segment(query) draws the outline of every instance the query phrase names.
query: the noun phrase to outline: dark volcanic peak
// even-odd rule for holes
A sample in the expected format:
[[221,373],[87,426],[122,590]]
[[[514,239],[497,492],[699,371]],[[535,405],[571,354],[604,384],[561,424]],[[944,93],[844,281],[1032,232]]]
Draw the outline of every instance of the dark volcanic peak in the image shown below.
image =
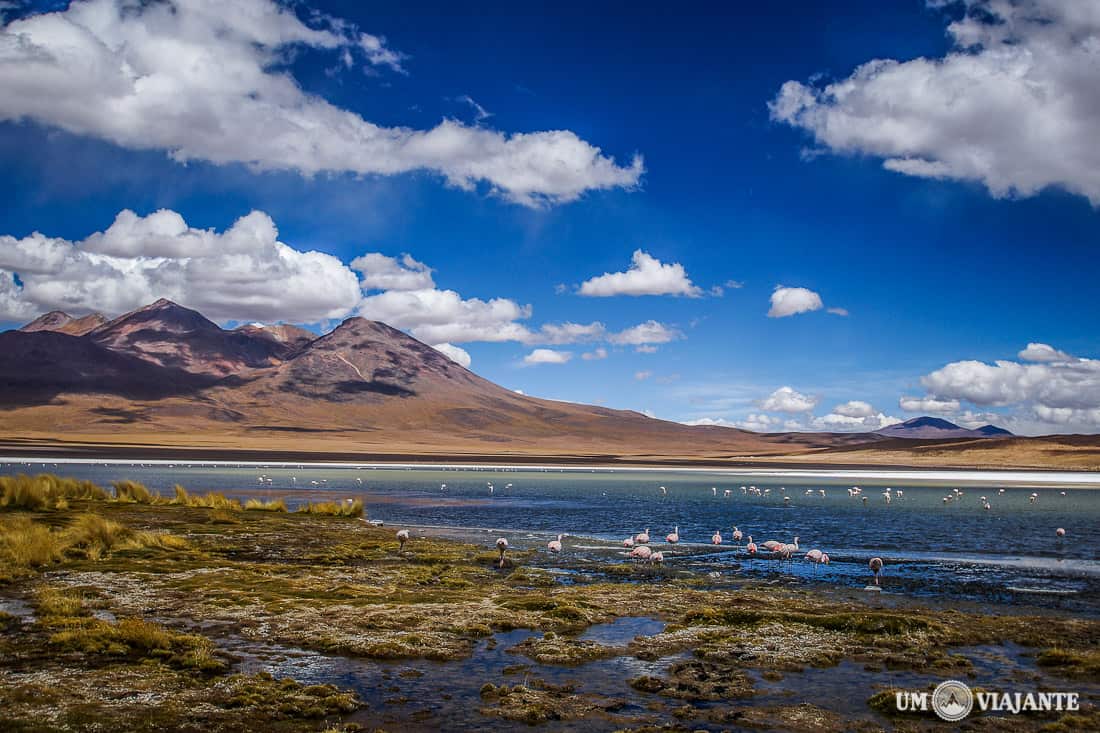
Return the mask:
[[964,428],[945,419],[927,416],[922,416],[875,431],[880,435],[898,438],[929,439],[960,438],[975,438],[1005,436],[1011,436],[1010,432],[990,425],[974,430]]

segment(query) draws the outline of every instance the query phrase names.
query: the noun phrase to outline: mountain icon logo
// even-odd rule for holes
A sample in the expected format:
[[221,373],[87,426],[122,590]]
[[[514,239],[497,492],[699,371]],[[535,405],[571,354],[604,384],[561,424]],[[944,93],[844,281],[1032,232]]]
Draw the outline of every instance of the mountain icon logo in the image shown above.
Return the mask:
[[972,692],[966,684],[955,680],[947,680],[937,686],[932,694],[932,707],[935,713],[942,719],[949,722],[957,722],[967,717],[972,710],[974,700]]

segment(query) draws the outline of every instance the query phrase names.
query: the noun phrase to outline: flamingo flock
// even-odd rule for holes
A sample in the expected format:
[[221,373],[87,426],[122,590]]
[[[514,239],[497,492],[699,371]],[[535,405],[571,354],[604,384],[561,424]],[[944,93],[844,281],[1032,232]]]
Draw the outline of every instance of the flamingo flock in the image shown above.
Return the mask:
[[[744,545],[740,544],[745,535],[738,526],[732,525],[731,539],[733,547],[740,547],[749,562],[764,554],[767,558],[789,563],[801,552],[799,536],[795,535],[790,543],[772,539],[757,544],[750,534]],[[628,558],[652,566],[664,565],[667,550],[659,550],[650,546],[651,530],[647,526],[643,531],[626,536],[621,542]],[[822,549],[812,547],[801,556],[803,560],[812,564],[815,575],[820,565],[830,565],[830,555]],[[882,557],[876,556],[870,559],[867,566],[872,574],[873,586],[867,586],[867,591],[880,589],[885,562]],[[887,506],[905,496],[904,490],[887,487],[880,494],[882,502]],[[960,488],[952,488],[941,498],[944,504],[962,503],[967,493]],[[495,544],[498,554],[498,567],[505,568],[506,554],[510,546],[507,538],[499,537]],[[768,497],[773,489],[747,485],[740,487],[740,492],[747,496]],[[558,534],[555,539],[548,541],[545,546],[550,554],[558,554],[564,551],[564,534]],[[679,545],[684,539],[677,524],[664,538],[667,546]],[[868,498],[861,487],[853,486],[847,489],[847,497],[859,500],[866,506]],[[710,546],[723,547],[727,541],[719,527],[710,537]],[[403,551],[410,537],[409,530],[397,531],[398,551]],[[805,489],[803,494],[808,497],[826,498],[826,489]],[[730,497],[733,490],[711,487],[711,497]],[[979,499],[980,506],[987,511],[992,509],[991,497],[983,494]],[[791,497],[784,486],[777,489],[785,505],[790,505]],[[1053,531],[1058,539],[1066,537],[1066,528],[1058,527]],[[1026,496],[1030,504],[1038,503],[1039,493],[1033,492]],[[1000,487],[993,498],[1004,497],[1006,489]],[[268,476],[260,475],[258,483],[271,483]],[[668,496],[668,488],[659,486],[661,496]],[[495,487],[490,481],[486,485],[492,494]],[[441,484],[441,490],[446,490],[446,484]]]

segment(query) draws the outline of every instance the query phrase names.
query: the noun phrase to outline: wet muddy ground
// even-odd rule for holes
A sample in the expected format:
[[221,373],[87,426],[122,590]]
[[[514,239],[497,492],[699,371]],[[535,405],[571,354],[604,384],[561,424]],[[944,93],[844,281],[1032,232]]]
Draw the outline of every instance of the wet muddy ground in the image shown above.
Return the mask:
[[1081,713],[974,714],[963,725],[971,730],[1100,730],[1100,621],[1053,609],[983,606],[949,608],[897,593],[869,594],[721,573],[633,565],[615,552],[552,555],[540,550],[509,551],[501,568],[491,533],[461,541],[419,531],[401,552],[390,527],[371,527],[354,518],[89,501],[51,512],[0,512],[0,522],[19,514],[60,534],[82,513],[98,514],[133,529],[181,538],[184,547],[112,548],[94,558],[66,555],[36,567],[0,573],[0,704],[5,730],[344,730],[593,730],[955,730],[932,714],[902,715],[892,708],[892,689],[925,691],[947,678],[982,689],[1004,691],[1063,690],[1081,692]]

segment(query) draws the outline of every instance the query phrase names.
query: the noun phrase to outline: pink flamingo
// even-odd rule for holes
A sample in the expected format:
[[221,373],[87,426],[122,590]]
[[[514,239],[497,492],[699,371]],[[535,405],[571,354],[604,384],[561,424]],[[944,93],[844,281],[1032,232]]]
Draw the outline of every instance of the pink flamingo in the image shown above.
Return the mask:
[[732,540],[736,543],[741,541],[743,535],[741,531],[739,530],[737,526],[733,526]]
[[396,538],[399,542],[399,552],[403,550],[404,546],[409,539],[410,535],[408,529],[401,529],[396,534]]
[[769,540],[762,543],[761,547],[771,552],[775,552],[784,545],[784,544],[774,540]]
[[745,548],[749,558],[750,562],[756,554],[758,550],[756,543],[753,542],[752,536],[748,536],[748,541]]
[[647,527],[644,532],[637,535],[634,539],[635,543],[641,544],[645,544],[650,541],[649,528]]
[[678,543],[679,539],[678,526],[676,526],[673,533],[666,535],[666,542],[673,544]]
[[508,540],[505,538],[498,538],[496,544],[499,554],[499,567],[504,568],[504,561],[505,553],[509,546]]
[[1066,533],[1066,529],[1060,527],[1056,529],[1056,536],[1060,537],[1064,537]]
[[624,547],[631,548],[634,546],[635,542],[633,537],[628,537],[623,540],[622,544]]
[[712,545],[721,545],[723,540],[719,530],[716,530],[711,539]]
[[874,574],[874,582],[876,586],[880,586],[879,577],[884,565],[882,558],[878,557],[874,557],[869,562],[869,567]]
[[559,534],[556,540],[552,540],[547,543],[547,547],[551,553],[559,553],[562,549],[562,541],[563,535]]
[[663,552],[653,552],[649,557],[649,562],[653,564],[662,564],[664,560]]
[[633,548],[629,555],[632,559],[648,560],[652,554],[652,550],[648,547],[644,545],[640,545]]
[[830,559],[827,553],[822,553],[822,554],[819,560],[819,564],[823,564],[827,565],[830,563]]

